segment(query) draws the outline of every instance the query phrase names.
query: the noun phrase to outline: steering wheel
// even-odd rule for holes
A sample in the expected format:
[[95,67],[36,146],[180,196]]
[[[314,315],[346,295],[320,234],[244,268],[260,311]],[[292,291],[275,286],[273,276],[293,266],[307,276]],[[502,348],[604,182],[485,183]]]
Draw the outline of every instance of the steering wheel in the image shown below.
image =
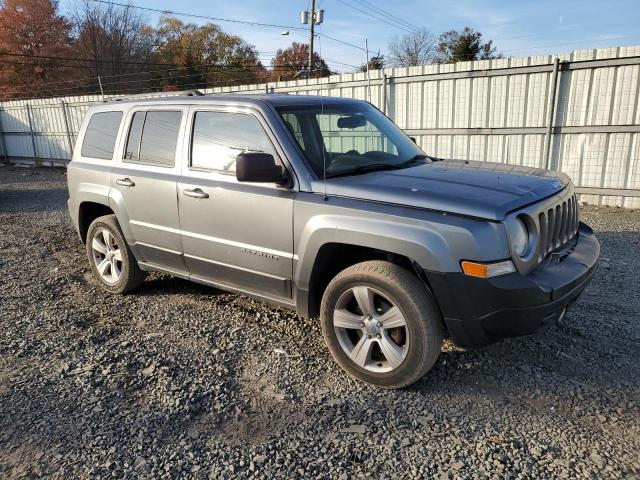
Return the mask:
[[355,163],[356,165],[361,162],[362,155],[358,151],[354,150],[350,150],[346,152],[339,154],[332,159],[327,169],[328,171],[332,168],[343,166],[348,166]]

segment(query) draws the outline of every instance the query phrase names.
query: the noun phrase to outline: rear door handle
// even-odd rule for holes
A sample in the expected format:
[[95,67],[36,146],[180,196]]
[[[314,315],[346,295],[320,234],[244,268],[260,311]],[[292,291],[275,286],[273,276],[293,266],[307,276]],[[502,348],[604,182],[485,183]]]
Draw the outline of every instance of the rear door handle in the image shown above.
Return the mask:
[[201,188],[197,188],[192,190],[188,189],[183,190],[183,194],[186,196],[194,198],[204,199],[209,198],[209,194],[208,194],[200,189]]
[[117,179],[116,182],[119,185],[127,187],[131,187],[135,186],[135,183],[131,180],[129,178],[126,178],[122,179]]

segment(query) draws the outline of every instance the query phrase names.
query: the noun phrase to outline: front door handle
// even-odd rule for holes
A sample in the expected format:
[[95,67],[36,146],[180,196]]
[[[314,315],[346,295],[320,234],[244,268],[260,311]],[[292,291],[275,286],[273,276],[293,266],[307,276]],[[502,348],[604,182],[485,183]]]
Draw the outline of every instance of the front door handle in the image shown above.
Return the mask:
[[194,198],[204,199],[209,198],[209,194],[203,191],[199,188],[196,188],[192,190],[188,189],[183,190],[183,194],[186,196]]
[[131,187],[135,186],[135,183],[131,180],[129,178],[126,178],[122,179],[117,179],[116,182],[119,185],[127,187]]

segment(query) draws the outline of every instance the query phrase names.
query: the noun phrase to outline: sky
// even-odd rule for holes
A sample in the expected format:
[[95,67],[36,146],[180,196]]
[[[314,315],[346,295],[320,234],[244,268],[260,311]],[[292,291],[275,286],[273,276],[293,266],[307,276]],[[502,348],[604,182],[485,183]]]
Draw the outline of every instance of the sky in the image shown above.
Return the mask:
[[[350,46],[322,36],[316,39],[315,49],[327,60],[331,69],[338,72],[348,72],[365,62],[365,52],[356,46],[363,48],[367,38],[371,55],[379,52],[386,55],[388,44],[393,38],[407,33],[413,27],[424,27],[435,35],[451,30],[460,30],[468,26],[481,32],[484,38],[493,40],[496,47],[505,57],[539,55],[570,52],[579,49],[640,45],[640,0],[541,0],[533,1],[511,0],[457,0],[449,2],[445,0],[316,0],[316,7],[324,10],[324,23],[318,27],[320,33],[354,45]],[[293,28],[251,26],[224,22],[215,22],[226,32],[238,35],[256,47],[264,64],[268,65],[278,49],[287,47],[293,41],[308,42],[308,26],[300,24],[299,16],[301,11],[309,8],[309,0],[270,1],[266,0],[184,0],[180,2],[169,0],[113,0],[134,5],[199,15],[275,24]],[[402,19],[404,28],[386,23],[367,14],[375,12],[366,3]],[[68,13],[78,0],[60,0],[60,7],[63,13]],[[203,24],[206,20],[179,16],[183,21]],[[143,13],[154,24],[161,14]],[[290,35],[281,35],[288,30]]]

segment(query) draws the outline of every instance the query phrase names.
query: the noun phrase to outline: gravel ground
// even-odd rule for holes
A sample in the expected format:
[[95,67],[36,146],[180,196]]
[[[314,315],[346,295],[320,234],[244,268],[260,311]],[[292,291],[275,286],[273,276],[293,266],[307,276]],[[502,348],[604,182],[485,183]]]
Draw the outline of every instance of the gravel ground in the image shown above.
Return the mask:
[[640,366],[639,211],[583,207],[581,216],[597,230],[603,256],[592,283],[563,324],[525,338],[507,340],[482,350],[464,351],[447,342],[434,370],[410,389],[389,392],[358,383],[339,370],[324,347],[318,322],[253,300],[160,275],[151,275],[138,293],[112,297],[101,292],[90,275],[87,260],[66,212],[66,184],[63,170],[0,167],[0,399],[0,477],[102,478],[107,477],[181,478],[274,477],[390,478],[407,477],[463,478],[640,478]]

